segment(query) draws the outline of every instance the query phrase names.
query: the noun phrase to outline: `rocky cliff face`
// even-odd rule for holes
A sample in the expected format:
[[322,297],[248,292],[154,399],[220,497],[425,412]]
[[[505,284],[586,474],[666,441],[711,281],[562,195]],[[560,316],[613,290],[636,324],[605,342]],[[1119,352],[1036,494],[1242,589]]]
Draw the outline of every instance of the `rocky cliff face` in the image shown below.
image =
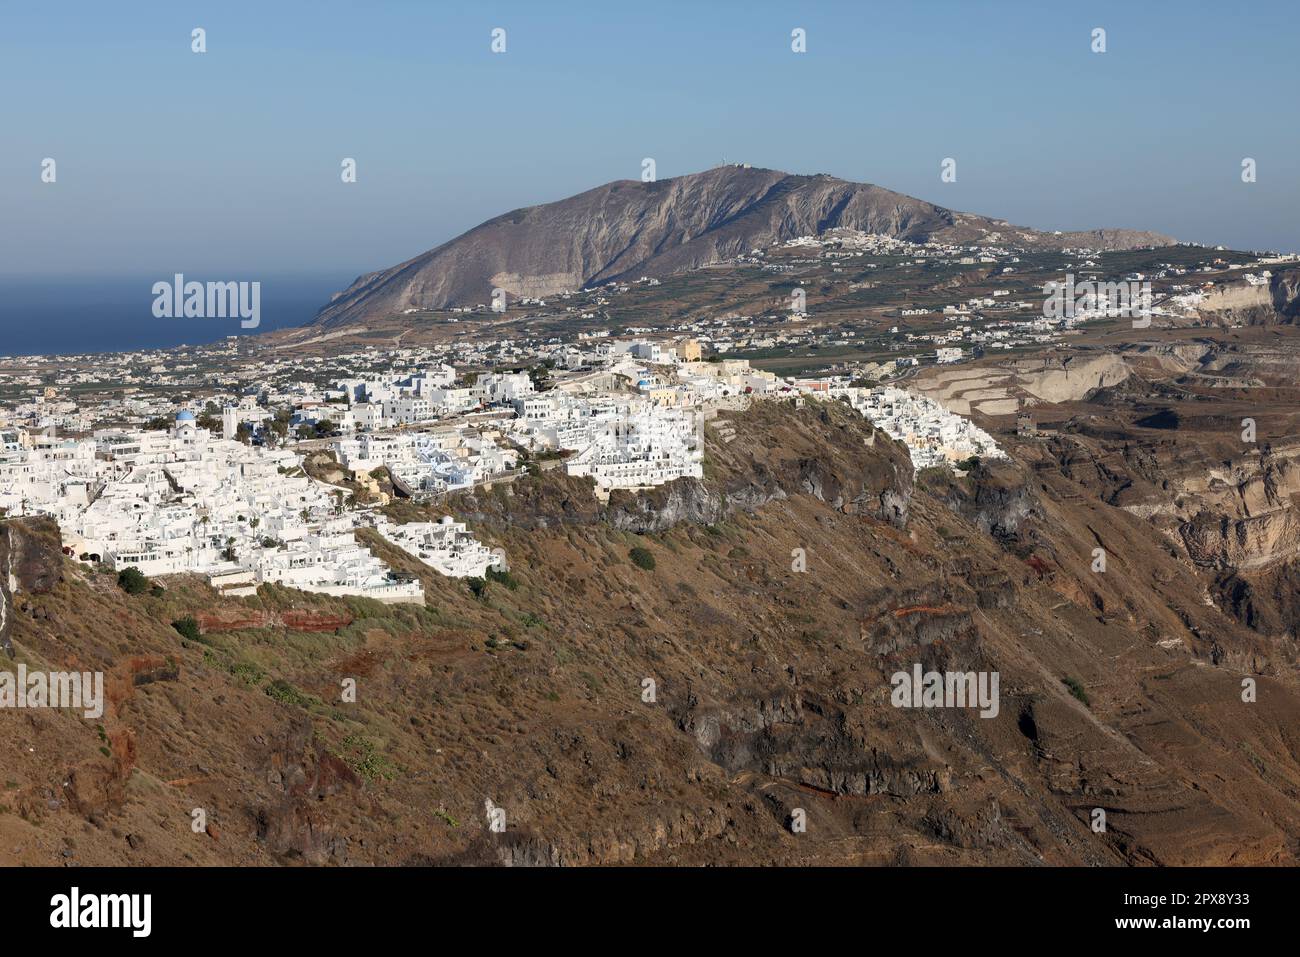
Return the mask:
[[670,275],[799,236],[844,227],[918,241],[1006,242],[1057,247],[1079,245],[1119,248],[1172,243],[1168,237],[1119,229],[1057,235],[1019,228],[984,217],[957,212],[873,185],[850,182],[826,175],[802,176],[771,170],[729,166],[651,183],[618,181],[554,203],[512,211],[395,267],[361,276],[320,311],[316,323],[331,326],[414,310],[490,303],[493,289],[500,288],[513,297],[547,295],[619,279]]
[[1293,558],[1300,549],[1300,517],[1293,504],[1300,491],[1300,465],[1288,454],[1267,452],[1263,455],[1244,458],[1227,468],[1221,467],[1210,472],[1208,481],[1190,477],[1179,484],[1193,494],[1200,510],[1178,529],[1190,556],[1198,564],[1221,569],[1256,569]]
[[1275,271],[1267,285],[1248,285],[1243,280],[1216,287],[1199,306],[1198,313],[1223,325],[1262,325],[1295,324],[1300,318],[1300,268],[1292,267]]
[[1300,267],[1277,271],[1270,282],[1270,293],[1275,312],[1284,320],[1293,323],[1300,318]]
[[1253,570],[1295,557],[1300,545],[1300,519],[1292,509],[1286,509],[1246,518],[1232,518],[1210,512],[1198,514],[1193,520],[1181,526],[1180,531],[1189,556],[1198,564],[1218,569]]
[[[1209,650],[1219,660],[1257,665],[1267,657],[1278,662],[1292,657],[1300,619],[1291,589],[1300,565],[1300,449],[1296,442],[1295,352],[1286,329],[1205,333],[1192,342],[1143,344],[1126,350],[1124,358],[1135,374],[1057,409],[1046,435],[1020,448],[1037,475],[1058,475],[1073,483],[1081,495],[1120,509],[1146,522],[1148,533],[1173,556],[1198,570],[1203,603],[1219,608],[1266,639],[1267,653],[1258,648]],[[1274,288],[1289,289],[1286,274],[1274,277]],[[1266,287],[1243,287],[1258,299]]]
[[61,539],[57,525],[53,520],[44,518],[24,518],[0,521],[0,651],[12,655],[11,637],[19,610],[16,596],[23,594],[42,594],[53,588],[62,578]]

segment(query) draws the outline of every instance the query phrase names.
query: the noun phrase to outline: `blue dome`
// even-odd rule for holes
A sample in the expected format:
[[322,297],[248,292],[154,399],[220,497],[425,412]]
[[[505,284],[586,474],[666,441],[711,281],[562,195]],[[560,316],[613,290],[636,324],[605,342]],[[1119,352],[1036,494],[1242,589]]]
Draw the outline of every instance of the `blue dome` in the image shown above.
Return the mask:
[[651,384],[649,380],[643,379],[638,381],[638,388],[645,388],[650,386]]
[[177,422],[190,421],[194,421],[195,417],[193,413],[187,410],[184,410],[177,414],[176,419]]

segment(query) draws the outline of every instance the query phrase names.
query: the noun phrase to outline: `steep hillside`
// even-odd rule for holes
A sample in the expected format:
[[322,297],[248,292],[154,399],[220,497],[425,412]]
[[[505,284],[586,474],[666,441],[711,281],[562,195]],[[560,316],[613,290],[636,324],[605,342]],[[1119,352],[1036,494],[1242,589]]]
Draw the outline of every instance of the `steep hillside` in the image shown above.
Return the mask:
[[826,175],[804,176],[763,169],[728,166],[657,182],[617,181],[560,201],[512,211],[395,267],[362,276],[321,310],[315,322],[327,327],[406,311],[488,303],[496,287],[513,296],[542,296],[617,279],[663,276],[734,257],[752,249],[839,226],[916,241],[933,239],[977,243],[1008,243],[1051,246],[1087,245],[1106,249],[1172,243],[1166,236],[1123,230],[1098,230],[1082,233],[1046,234],[976,215],[960,213],[872,185],[850,182]]
[[[0,746],[6,778],[0,798],[0,863],[588,863],[991,864],[1294,863],[1300,823],[1296,664],[1287,643],[1256,633],[1203,601],[1204,573],[1139,517],[1102,501],[1043,456],[977,469],[964,479],[930,469],[913,478],[903,449],[840,404],[767,405],[723,416],[728,428],[707,431],[706,479],[597,503],[585,484],[550,471],[447,503],[510,556],[511,573],[476,586],[439,577],[371,537],[385,559],[422,577],[428,606],[386,606],[263,587],[256,598],[220,600],[198,580],[168,579],[162,592],[126,595],[111,577],[61,558],[62,578],[43,593],[13,592],[15,655],[30,667],[100,667],[110,674],[109,708],[100,723],[52,710],[0,711]],[[914,667],[999,672],[999,713],[892,707],[889,676]],[[182,638],[170,623],[189,613],[204,627],[198,639]],[[505,811],[505,833],[487,828],[490,807]],[[1258,701],[1242,702],[1242,677],[1258,681]],[[1110,555],[1105,573],[1090,569],[1099,543]],[[1094,808],[1106,810],[1105,832],[1090,829]],[[347,678],[356,679],[355,704],[339,695]]]

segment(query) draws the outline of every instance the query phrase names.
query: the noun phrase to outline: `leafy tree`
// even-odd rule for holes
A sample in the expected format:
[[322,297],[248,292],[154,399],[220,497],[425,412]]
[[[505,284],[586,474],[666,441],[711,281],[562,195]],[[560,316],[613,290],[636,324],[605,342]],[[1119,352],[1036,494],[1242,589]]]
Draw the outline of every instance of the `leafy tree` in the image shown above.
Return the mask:
[[127,567],[118,572],[118,585],[129,594],[141,594],[150,589],[150,580],[135,567]]
[[187,615],[177,620],[172,622],[172,626],[183,638],[195,641],[199,640],[201,635],[200,628],[195,618]]
[[534,387],[538,391],[544,391],[549,388],[550,373],[554,366],[554,360],[547,360],[529,368],[528,373]]

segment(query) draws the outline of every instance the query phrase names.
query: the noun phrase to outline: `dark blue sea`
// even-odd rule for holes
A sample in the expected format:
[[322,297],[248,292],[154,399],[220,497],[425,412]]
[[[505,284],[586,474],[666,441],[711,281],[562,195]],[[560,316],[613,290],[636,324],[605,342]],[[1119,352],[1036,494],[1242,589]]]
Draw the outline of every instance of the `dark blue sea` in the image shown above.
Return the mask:
[[[152,286],[157,280],[172,281],[171,275],[129,279],[90,279],[0,278],[0,357],[41,354],[76,354],[124,351],[200,344],[220,340],[230,335],[249,335],[308,323],[333,293],[346,287],[355,276],[261,279],[260,326],[249,330],[241,329],[239,318],[154,318]],[[216,277],[186,275],[186,280],[205,280]]]

